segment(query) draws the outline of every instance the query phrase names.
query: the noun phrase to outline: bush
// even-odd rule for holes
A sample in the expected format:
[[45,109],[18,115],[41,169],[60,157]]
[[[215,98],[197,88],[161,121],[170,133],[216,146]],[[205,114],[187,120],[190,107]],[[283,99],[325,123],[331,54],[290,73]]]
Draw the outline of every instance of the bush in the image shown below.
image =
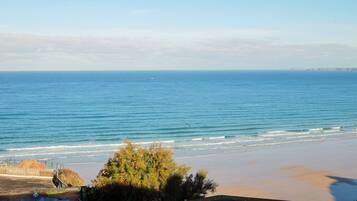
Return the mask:
[[47,168],[46,164],[40,162],[36,160],[23,160],[19,163],[18,167],[26,169],[33,169],[42,170],[47,169]]
[[79,174],[69,169],[59,169],[58,172],[58,177],[66,186],[71,187],[79,187],[84,185],[85,183],[83,179],[81,178]]
[[183,190],[183,197],[193,199],[197,199],[203,197],[208,193],[206,192],[215,192],[216,187],[217,189],[217,184],[212,180],[206,179],[208,172],[204,170],[200,170],[197,174],[196,172],[195,178],[191,173],[188,177],[187,175],[186,178],[184,182],[181,187]]
[[155,190],[150,189],[140,188],[132,186],[117,184],[110,184],[101,187],[93,188],[88,192],[87,190],[87,200],[90,201],[162,201],[160,192]]
[[204,197],[208,191],[214,191],[217,186],[213,181],[206,179],[207,175],[207,171],[200,171],[195,176],[186,174],[190,168],[184,165],[177,165],[173,159],[173,153],[170,149],[164,148],[159,144],[153,144],[150,148],[146,149],[126,141],[126,147],[119,149],[99,173],[93,183],[94,188],[92,189],[91,200],[123,200],[134,201],[138,200],[179,201],[194,199]]
[[163,190],[165,196],[163,200],[168,201],[173,201],[192,200],[201,198],[206,196],[208,192],[215,192],[216,188],[217,188],[217,184],[211,180],[207,179],[207,171],[201,169],[194,177],[192,173],[184,178],[180,175],[176,175],[172,177],[168,180],[167,184]]
[[93,182],[94,187],[101,187],[110,184],[119,184],[151,189],[158,190],[162,188],[166,183],[167,179],[173,174],[184,175],[188,172],[189,168],[183,165],[177,165],[172,158],[172,151],[164,148],[161,145],[157,144],[152,145],[148,150],[126,141],[127,144],[125,148],[119,150],[107,163]]

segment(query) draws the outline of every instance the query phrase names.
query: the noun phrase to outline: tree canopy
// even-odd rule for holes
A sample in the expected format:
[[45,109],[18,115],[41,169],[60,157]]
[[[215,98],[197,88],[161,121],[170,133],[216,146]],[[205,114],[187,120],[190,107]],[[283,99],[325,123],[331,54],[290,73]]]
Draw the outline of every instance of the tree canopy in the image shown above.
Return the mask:
[[[148,148],[143,148],[126,140],[126,146],[118,150],[108,161],[93,182],[94,189],[96,189],[97,194],[95,199],[100,200],[109,199],[126,200],[166,200],[179,201],[187,199],[194,199],[202,197],[206,195],[208,191],[215,191],[217,184],[210,180],[206,179],[207,175],[207,171],[199,171],[194,177],[192,174],[188,175],[189,167],[184,165],[180,165],[175,162],[173,158],[173,150],[162,147],[160,144],[154,144]],[[144,196],[149,196],[150,198],[145,199]],[[115,194],[116,196],[111,196],[108,194]]]

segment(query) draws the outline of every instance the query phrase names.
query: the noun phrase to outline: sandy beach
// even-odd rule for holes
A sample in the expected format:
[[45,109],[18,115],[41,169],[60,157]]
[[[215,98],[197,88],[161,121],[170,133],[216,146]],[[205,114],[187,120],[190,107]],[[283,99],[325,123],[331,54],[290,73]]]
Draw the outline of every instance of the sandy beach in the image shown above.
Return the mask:
[[220,185],[217,194],[225,194],[294,200],[311,200],[320,201],[337,200],[352,201],[357,199],[357,176],[355,155],[357,152],[357,138],[350,138],[348,139],[340,139],[331,141],[311,142],[303,144],[292,144],[275,147],[267,147],[257,150],[238,152],[224,153],[215,155],[190,158],[178,158],[177,160],[185,163],[195,168],[206,168],[209,172],[211,177],[215,179]]
[[[209,177],[215,180],[219,185],[218,190],[215,194],[221,194],[270,198],[299,201],[303,200],[326,201],[332,200],[341,201],[353,201],[357,199],[357,176],[355,155],[357,152],[357,138],[351,137],[349,138],[337,139],[326,141],[301,143],[297,144],[288,144],[277,146],[269,146],[246,150],[235,150],[227,151],[216,154],[185,157],[176,156],[177,162],[186,164],[192,167],[193,171],[203,168],[209,171]],[[80,172],[87,181],[92,180],[103,164],[97,163],[91,164],[72,164],[70,167]]]

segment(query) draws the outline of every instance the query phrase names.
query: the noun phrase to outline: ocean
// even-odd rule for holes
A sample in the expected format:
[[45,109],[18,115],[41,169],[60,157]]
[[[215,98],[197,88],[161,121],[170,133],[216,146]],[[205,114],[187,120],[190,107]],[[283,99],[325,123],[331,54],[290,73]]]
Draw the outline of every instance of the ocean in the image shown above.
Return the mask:
[[127,139],[135,143],[148,146],[154,142],[159,142],[174,149],[176,153],[182,155],[203,154],[265,146],[277,146],[290,143],[307,143],[357,136],[357,72],[257,71],[156,71],[151,72],[0,72],[0,160],[20,160],[26,158],[32,158],[44,161],[58,161],[65,164],[76,161],[92,161],[110,156]]

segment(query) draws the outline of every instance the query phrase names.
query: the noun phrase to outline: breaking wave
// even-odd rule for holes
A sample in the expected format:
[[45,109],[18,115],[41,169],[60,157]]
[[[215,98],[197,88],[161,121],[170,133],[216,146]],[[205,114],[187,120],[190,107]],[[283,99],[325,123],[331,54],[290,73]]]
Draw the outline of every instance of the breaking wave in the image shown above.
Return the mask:
[[[221,149],[240,148],[249,147],[272,146],[294,143],[309,142],[321,141],[326,139],[352,135],[356,136],[357,132],[357,128],[346,129],[340,126],[335,127],[321,128],[314,128],[299,130],[276,130],[268,131],[253,135],[231,135],[227,136],[223,135],[209,136],[193,136],[189,138],[185,137],[178,137],[174,139],[160,139],[156,141],[135,141],[132,143],[144,146],[149,146],[156,143],[160,143],[164,146],[179,150],[187,150],[191,153],[189,150],[206,150],[210,149],[214,150]],[[62,145],[27,147],[10,148],[4,149],[0,152],[0,159],[13,158],[27,158],[25,157],[39,158],[49,160],[55,158],[60,159],[74,157],[97,157],[101,155],[111,155],[117,148],[125,145],[125,143],[113,143],[111,144],[90,144],[70,145],[66,144]]]

